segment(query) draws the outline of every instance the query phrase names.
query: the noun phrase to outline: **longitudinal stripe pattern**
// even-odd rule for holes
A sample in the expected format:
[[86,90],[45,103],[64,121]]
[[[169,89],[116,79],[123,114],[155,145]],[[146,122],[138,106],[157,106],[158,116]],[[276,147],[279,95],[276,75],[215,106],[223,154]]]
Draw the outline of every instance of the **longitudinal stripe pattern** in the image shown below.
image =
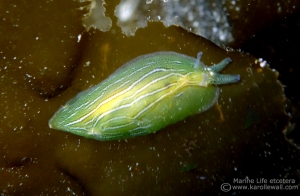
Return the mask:
[[[130,80],[131,75],[136,74],[142,70],[138,70],[129,75],[126,75],[109,86],[110,88],[101,90],[101,95],[89,104],[85,106],[86,114],[82,114],[81,107],[72,111],[72,115],[78,116],[80,112],[81,117],[74,121],[65,124],[65,126],[69,126],[76,130],[83,125],[89,129],[95,129],[95,127],[99,126],[104,135],[107,130],[119,129],[121,127],[127,127],[134,124],[132,119],[136,119],[146,112],[158,102],[165,97],[175,92],[175,91],[182,86],[176,84],[183,76],[184,70],[179,70],[179,74],[173,69],[167,69],[158,67],[147,73],[137,80],[133,82]],[[107,115],[115,116],[100,123]],[[127,119],[123,125],[124,120],[120,120],[119,114],[126,115],[121,117]],[[113,93],[108,94],[104,91],[109,91],[115,88]],[[129,114],[128,107],[133,109]],[[62,124],[69,120],[67,117],[66,120],[62,121]],[[149,80],[149,78],[156,78],[153,80]],[[151,103],[146,100],[153,100]],[[149,88],[154,90],[149,92]],[[149,103],[146,107],[144,103]],[[122,85],[129,83],[131,85]],[[156,100],[152,97],[156,96]],[[142,103],[144,107],[140,107]],[[136,107],[132,108],[134,104]],[[122,81],[128,81],[125,83]]]
[[[100,140],[106,140],[121,139],[154,132],[161,128],[184,118],[189,115],[198,113],[211,107],[217,100],[219,92],[217,86],[209,85],[208,81],[213,80],[210,78],[221,76],[226,78],[226,75],[222,75],[205,66],[200,62],[200,67],[195,69],[195,58],[172,52],[160,52],[142,56],[131,61],[124,65],[108,78],[99,84],[87,90],[80,93],[59,110],[56,113],[49,122],[49,126],[52,128],[66,131],[87,137]],[[201,99],[194,101],[193,98]]]

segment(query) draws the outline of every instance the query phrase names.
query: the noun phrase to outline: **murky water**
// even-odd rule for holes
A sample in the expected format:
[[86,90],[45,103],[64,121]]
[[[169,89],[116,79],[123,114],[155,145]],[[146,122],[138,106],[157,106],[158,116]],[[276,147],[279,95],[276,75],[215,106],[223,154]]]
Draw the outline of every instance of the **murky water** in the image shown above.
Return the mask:
[[[106,15],[112,19],[112,26],[109,31],[103,32],[94,28],[86,32],[82,22],[89,10],[81,8],[87,4],[74,1],[40,1],[36,2],[14,0],[7,2],[0,2],[0,108],[0,185],[1,195],[175,195],[222,194],[221,183],[228,183],[234,186],[234,179],[279,179],[294,179],[288,185],[299,186],[299,149],[285,139],[283,132],[289,124],[290,119],[286,111],[287,101],[284,94],[284,90],[272,65],[280,65],[280,58],[269,66],[248,54],[230,49],[222,49],[208,40],[175,26],[167,28],[160,22],[148,22],[148,26],[135,32],[134,36],[125,36],[118,25],[114,12],[117,2],[106,2]],[[88,139],[48,128],[48,121],[57,109],[76,94],[102,81],[126,62],[140,55],[158,51],[174,51],[196,57],[197,52],[203,51],[203,62],[209,66],[227,57],[234,61],[220,73],[237,73],[241,75],[241,81],[237,84],[221,86],[221,93],[218,103],[209,110],[167,127],[153,134],[126,140],[104,142]],[[250,37],[243,22],[232,11],[231,20],[235,25],[232,31],[236,41],[231,44],[236,50],[243,46],[246,51],[252,48],[248,45],[243,45]],[[264,22],[255,23],[251,14],[248,18],[251,23],[251,32],[256,32]],[[269,11],[270,18],[281,18],[278,14],[278,4],[268,6],[263,4],[268,9],[276,7],[275,11]],[[294,114],[298,112],[297,97],[291,94]],[[296,9],[290,4],[281,3],[283,8]],[[243,191],[230,190],[230,194],[243,194]],[[287,12],[285,9],[279,13],[283,16],[296,11]],[[240,9],[247,13],[245,6]],[[263,53],[254,53],[257,57]],[[284,194],[278,190],[277,195]],[[299,51],[298,47],[291,51]],[[299,68],[289,68],[297,71]]]

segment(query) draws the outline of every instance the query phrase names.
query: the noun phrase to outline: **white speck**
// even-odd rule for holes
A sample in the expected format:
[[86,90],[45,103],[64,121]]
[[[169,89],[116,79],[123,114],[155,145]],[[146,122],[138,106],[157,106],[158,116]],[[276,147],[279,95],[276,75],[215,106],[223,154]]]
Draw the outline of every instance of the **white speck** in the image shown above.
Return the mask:
[[36,37],[36,40],[40,39],[38,38],[40,37]]
[[260,63],[260,65],[262,68],[266,66],[265,65],[268,63],[265,61],[264,61]]
[[129,0],[124,2],[124,1],[120,3],[118,7],[116,9],[117,15],[119,16],[119,20],[122,21],[126,21],[130,20],[135,12],[136,9],[139,4],[134,1],[136,0]]
[[153,1],[154,0],[146,0],[146,4],[151,4]]
[[77,37],[77,42],[80,42],[81,38],[81,34],[80,33]]
[[200,27],[199,26],[199,22],[198,21],[194,21],[193,23],[193,27],[196,28]]
[[90,65],[90,61],[87,61],[84,66],[84,67],[88,67]]
[[201,176],[199,177],[201,180],[205,180],[207,178],[205,176]]
[[259,58],[258,60],[260,63],[260,65],[262,68],[266,66],[267,62],[264,60],[262,59],[264,58]]
[[212,30],[213,33],[215,33],[219,31],[217,27],[213,27]]

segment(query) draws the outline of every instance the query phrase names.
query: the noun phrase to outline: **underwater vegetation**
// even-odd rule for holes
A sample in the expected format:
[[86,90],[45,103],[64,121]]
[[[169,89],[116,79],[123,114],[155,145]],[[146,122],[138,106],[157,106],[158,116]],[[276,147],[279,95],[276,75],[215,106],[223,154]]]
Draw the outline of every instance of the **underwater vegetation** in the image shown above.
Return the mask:
[[[294,78],[298,69],[295,62],[284,63],[293,56],[297,57],[299,38],[293,37],[293,47],[281,48],[283,41],[276,37],[276,44],[281,47],[271,47],[274,40],[265,47],[260,47],[263,40],[276,34],[274,29],[260,40],[256,40],[254,50],[250,55],[239,48],[250,51],[251,45],[245,43],[272,20],[298,13],[300,7],[298,1],[257,2],[247,1],[218,5],[217,8],[224,6],[231,27],[233,40],[229,45],[220,47],[213,42],[172,24],[167,29],[162,22],[148,22],[147,27],[136,29],[134,36],[127,36],[119,26],[115,13],[119,1],[107,1],[102,10],[112,21],[105,24],[111,27],[102,31],[83,24],[88,16],[93,16],[90,8],[98,9],[95,4],[70,0],[62,1],[28,1],[12,0],[0,4],[1,21],[0,26],[0,115],[0,187],[1,195],[178,195],[217,195],[223,193],[220,187],[222,183],[233,183],[233,179],[254,179],[262,177],[268,179],[291,179],[296,181],[289,185],[299,186],[300,159],[296,136],[287,138],[284,131],[294,132],[293,127],[297,128],[297,123],[291,120],[298,110],[296,91],[293,82],[287,83],[278,79]],[[199,66],[215,67],[215,71],[224,76],[233,75],[232,83],[221,85],[208,85],[200,91],[212,90],[202,112],[198,113],[200,105],[196,98],[182,104],[190,104],[194,110],[192,115],[188,112],[173,121],[169,119],[153,133],[128,139],[123,136],[104,142],[49,128],[48,123],[52,116],[70,100],[79,98],[87,92],[94,96],[91,89],[102,88],[115,77],[125,81],[106,92],[115,92],[128,84],[128,76],[141,66],[139,63],[119,68],[137,57],[153,53],[159,51],[174,51],[174,53],[160,53],[164,55],[176,54],[176,60],[181,53],[180,60],[188,59],[190,71],[198,68],[196,55],[199,51],[203,52]],[[139,89],[146,87],[142,93],[153,92],[147,84],[155,81],[156,76],[143,81]],[[136,76],[130,77],[130,82],[136,81],[158,68],[154,66]],[[275,61],[266,60],[266,56],[260,56],[262,48],[276,54]],[[170,86],[177,78],[171,81],[159,85],[172,88],[176,86]],[[127,109],[122,114],[131,116],[135,111]],[[230,190],[229,194],[243,194],[246,192]],[[78,103],[74,105],[83,108],[87,102]],[[293,31],[296,35],[300,28],[295,25]],[[200,85],[209,79],[203,75]],[[223,60],[229,58],[233,60],[227,65]],[[178,111],[171,109],[171,115],[176,116]],[[137,91],[129,91],[138,99]],[[149,105],[140,102],[142,109]],[[69,120],[66,115],[58,120]],[[274,195],[287,194],[284,190]],[[114,102],[110,102],[109,108],[114,108]],[[156,56],[144,56],[149,60]],[[153,116],[149,109],[145,114]],[[159,110],[158,115],[163,116],[163,112]],[[134,97],[126,100],[134,102]],[[275,70],[279,64],[280,72]],[[217,62],[223,62],[219,68]],[[296,193],[289,189],[289,194]],[[162,91],[162,96],[168,91]],[[118,118],[119,113],[113,115]],[[296,14],[295,21],[299,20]],[[184,95],[179,93],[178,98]]]

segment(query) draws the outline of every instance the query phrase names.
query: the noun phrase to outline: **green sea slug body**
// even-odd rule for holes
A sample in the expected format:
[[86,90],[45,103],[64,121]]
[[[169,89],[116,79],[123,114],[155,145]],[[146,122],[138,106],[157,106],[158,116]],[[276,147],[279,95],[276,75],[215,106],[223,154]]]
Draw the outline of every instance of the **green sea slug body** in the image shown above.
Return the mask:
[[100,83],[80,93],[75,97],[68,101],[64,106],[59,109],[49,121],[49,127],[55,129],[65,131],[85,137],[103,141],[110,140],[124,139],[155,132],[168,125],[184,119],[188,116],[202,112],[210,108],[217,102],[219,95],[219,88],[215,85],[220,84],[234,83],[240,80],[240,75],[224,75],[219,73],[231,60],[227,58],[223,60],[218,64],[208,67],[200,61],[202,53],[198,52],[197,59],[185,55],[173,52],[158,52],[138,57],[128,62],[106,79]]

